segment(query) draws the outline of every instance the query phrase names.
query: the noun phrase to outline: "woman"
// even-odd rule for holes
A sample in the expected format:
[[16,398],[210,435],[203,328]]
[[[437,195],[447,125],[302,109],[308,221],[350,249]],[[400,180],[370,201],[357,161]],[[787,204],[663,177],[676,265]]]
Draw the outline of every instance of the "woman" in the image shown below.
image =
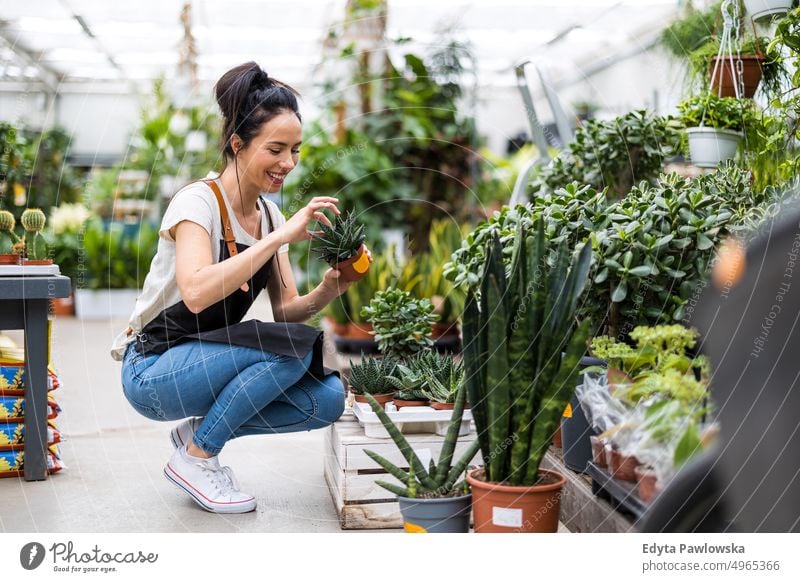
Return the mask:
[[[256,509],[255,497],[241,492],[230,467],[221,467],[217,457],[227,441],[240,436],[308,430],[326,426],[342,415],[345,391],[339,378],[323,370],[320,332],[298,322],[305,321],[346,290],[350,284],[338,282],[339,271],[328,269],[319,285],[307,295],[298,295],[287,253],[289,244],[311,240],[311,222],[331,223],[324,210],[339,214],[335,197],[316,197],[288,220],[261,192],[279,192],[288,173],[296,166],[301,138],[301,121],[294,89],[271,78],[252,61],[224,73],[214,89],[224,119],[223,148],[226,166],[218,178],[192,183],[175,194],[162,220],[158,249],[127,329],[116,338],[111,354],[122,362],[123,393],[134,408],[148,418],[165,421],[189,418],[170,432],[175,451],[164,469],[165,475],[207,511],[238,514]],[[276,322],[240,321],[258,294],[266,286]]]

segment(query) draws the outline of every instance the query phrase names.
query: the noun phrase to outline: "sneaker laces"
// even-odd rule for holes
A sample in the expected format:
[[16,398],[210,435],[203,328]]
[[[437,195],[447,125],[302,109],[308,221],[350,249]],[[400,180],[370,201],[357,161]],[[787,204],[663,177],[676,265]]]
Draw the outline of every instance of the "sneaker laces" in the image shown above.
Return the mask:
[[234,474],[229,466],[220,467],[218,464],[210,464],[202,463],[201,468],[210,475],[208,475],[211,482],[214,486],[218,493],[224,494],[234,492],[239,492],[239,485]]

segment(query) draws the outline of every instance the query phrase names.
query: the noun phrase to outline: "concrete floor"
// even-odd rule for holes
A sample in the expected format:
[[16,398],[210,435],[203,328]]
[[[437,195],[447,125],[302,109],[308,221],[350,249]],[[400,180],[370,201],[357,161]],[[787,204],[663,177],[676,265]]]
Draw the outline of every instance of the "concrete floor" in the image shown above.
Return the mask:
[[[121,364],[112,360],[107,351],[115,334],[126,326],[126,321],[84,321],[70,317],[58,317],[53,322],[52,359],[63,386],[52,394],[63,410],[56,423],[66,438],[60,449],[66,469],[42,482],[27,482],[13,478],[0,479],[0,532],[341,532],[323,474],[323,431],[248,437],[231,442],[221,454],[221,462],[234,468],[243,490],[257,497],[258,511],[243,515],[223,516],[205,512],[163,476],[162,470],[172,451],[168,433],[173,423],[160,424],[137,415],[123,397],[119,376]],[[7,335],[21,345],[21,335],[10,331]]]

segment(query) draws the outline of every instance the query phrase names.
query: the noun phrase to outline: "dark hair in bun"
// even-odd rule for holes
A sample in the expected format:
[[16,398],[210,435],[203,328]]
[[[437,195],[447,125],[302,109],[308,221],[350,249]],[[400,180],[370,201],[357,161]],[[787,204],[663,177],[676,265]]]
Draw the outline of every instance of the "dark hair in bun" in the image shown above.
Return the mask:
[[251,61],[235,67],[226,72],[215,85],[215,95],[223,116],[222,149],[226,158],[235,157],[231,144],[231,137],[235,134],[239,136],[246,147],[259,132],[262,125],[284,111],[291,111],[300,119],[297,97],[299,93],[288,85],[268,76],[257,63]]

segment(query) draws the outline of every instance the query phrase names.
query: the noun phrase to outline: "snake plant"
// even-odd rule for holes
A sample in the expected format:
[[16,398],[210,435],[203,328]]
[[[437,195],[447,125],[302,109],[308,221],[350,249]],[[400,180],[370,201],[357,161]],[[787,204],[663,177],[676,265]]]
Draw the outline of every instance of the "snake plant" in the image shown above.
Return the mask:
[[403,456],[408,463],[408,470],[399,467],[375,452],[365,449],[364,452],[391,475],[399,480],[403,486],[380,480],[376,481],[378,485],[399,496],[417,498],[431,498],[457,496],[466,492],[466,486],[462,476],[471,460],[479,450],[480,444],[478,440],[474,441],[454,464],[453,461],[466,400],[466,390],[462,387],[457,394],[453,411],[443,443],[438,463],[431,459],[427,470],[404,436],[373,397],[367,394],[367,400]]
[[353,257],[365,240],[364,226],[357,221],[355,215],[349,212],[344,215],[334,217],[332,227],[320,222],[321,234],[312,234],[317,243],[314,249],[328,264],[333,265]]
[[496,233],[487,244],[485,269],[479,296],[474,289],[469,292],[463,319],[463,338],[470,338],[464,347],[465,381],[483,455],[487,481],[516,485],[533,485],[537,483],[540,463],[576,386],[578,363],[585,352],[589,328],[589,320],[575,325],[576,306],[586,282],[591,260],[591,245],[587,243],[570,265],[571,253],[564,243],[559,246],[552,266],[548,265],[544,222],[538,219],[528,227],[520,224],[516,230],[509,275],[503,263],[503,247]]

